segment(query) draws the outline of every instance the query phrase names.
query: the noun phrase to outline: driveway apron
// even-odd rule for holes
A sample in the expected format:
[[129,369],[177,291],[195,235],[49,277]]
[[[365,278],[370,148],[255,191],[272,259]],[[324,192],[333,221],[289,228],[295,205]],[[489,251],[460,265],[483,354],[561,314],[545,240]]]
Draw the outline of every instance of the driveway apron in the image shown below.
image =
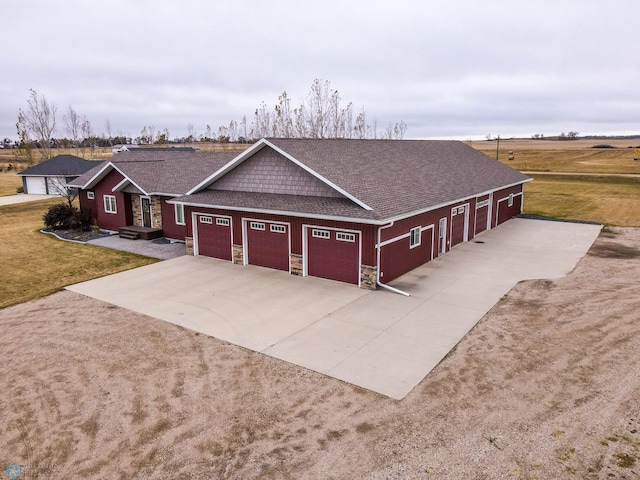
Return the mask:
[[393,281],[390,285],[411,294],[407,297],[384,290],[368,291],[347,284],[309,277],[300,278],[281,271],[252,266],[240,266],[212,258],[185,256],[71,286],[67,289],[227,341],[313,370],[396,399],[403,399],[511,288],[521,280],[560,278],[571,271],[599,234],[601,226],[525,219],[514,219],[456,247],[450,252]]

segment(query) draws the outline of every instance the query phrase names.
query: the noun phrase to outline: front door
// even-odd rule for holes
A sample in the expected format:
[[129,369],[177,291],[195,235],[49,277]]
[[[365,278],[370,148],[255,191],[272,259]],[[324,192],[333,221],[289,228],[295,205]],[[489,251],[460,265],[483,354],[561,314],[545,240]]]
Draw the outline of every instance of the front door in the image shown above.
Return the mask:
[[146,197],[141,197],[142,226],[150,228],[152,227],[151,207],[151,203],[150,198]]
[[438,246],[438,255],[441,255],[446,252],[446,247],[447,217],[439,219],[439,223]]

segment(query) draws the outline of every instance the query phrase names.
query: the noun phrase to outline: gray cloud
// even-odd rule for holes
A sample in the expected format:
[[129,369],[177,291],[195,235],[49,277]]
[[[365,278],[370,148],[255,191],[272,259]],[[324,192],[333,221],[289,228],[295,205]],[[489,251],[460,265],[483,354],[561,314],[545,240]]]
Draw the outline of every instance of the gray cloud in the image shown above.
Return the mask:
[[587,133],[640,132],[640,70],[637,64],[640,52],[636,26],[640,5],[636,0],[587,1],[543,0],[532,2],[453,0],[446,2],[400,0],[393,2],[375,0],[325,1],[317,5],[296,1],[253,2],[246,0],[231,2],[183,0],[85,2],[81,1],[11,0],[4,7],[3,41],[0,50],[5,70],[0,87],[0,136],[15,137],[17,110],[25,105],[30,87],[58,105],[59,117],[68,104],[89,118],[99,132],[108,118],[114,131],[136,136],[145,124],[169,129],[172,135],[185,135],[187,123],[193,123],[199,132],[251,115],[262,100],[272,107],[283,90],[298,104],[315,78],[327,79],[358,110],[364,105],[369,119],[376,119],[380,128],[403,119],[408,125],[407,137],[416,138],[451,136],[556,134],[569,129]]

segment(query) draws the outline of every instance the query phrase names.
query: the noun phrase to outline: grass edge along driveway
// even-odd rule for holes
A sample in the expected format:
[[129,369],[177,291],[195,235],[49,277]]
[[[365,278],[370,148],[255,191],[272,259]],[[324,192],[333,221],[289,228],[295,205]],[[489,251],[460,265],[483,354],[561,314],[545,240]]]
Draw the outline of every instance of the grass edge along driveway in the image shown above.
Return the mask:
[[0,304],[2,308],[45,296],[60,290],[68,285],[157,262],[159,260],[143,256],[99,247],[91,245],[63,241],[39,231],[43,226],[42,216],[49,206],[61,200],[53,199],[0,207]]

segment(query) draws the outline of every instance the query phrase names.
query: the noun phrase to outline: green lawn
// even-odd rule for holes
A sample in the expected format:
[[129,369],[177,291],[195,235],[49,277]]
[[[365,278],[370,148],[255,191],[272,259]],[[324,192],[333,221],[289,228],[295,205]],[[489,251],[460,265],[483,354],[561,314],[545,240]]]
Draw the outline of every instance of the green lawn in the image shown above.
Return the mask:
[[61,289],[65,286],[144,265],[154,263],[159,260],[125,252],[112,250],[90,245],[61,241],[52,236],[38,232],[43,226],[42,217],[49,205],[61,201],[53,199],[0,207],[0,264],[2,268],[0,275],[0,308],[48,295]]
[[593,221],[608,225],[640,227],[640,179],[636,178],[545,175],[531,175],[534,180],[525,186],[524,205],[524,213],[535,214],[557,218]]

